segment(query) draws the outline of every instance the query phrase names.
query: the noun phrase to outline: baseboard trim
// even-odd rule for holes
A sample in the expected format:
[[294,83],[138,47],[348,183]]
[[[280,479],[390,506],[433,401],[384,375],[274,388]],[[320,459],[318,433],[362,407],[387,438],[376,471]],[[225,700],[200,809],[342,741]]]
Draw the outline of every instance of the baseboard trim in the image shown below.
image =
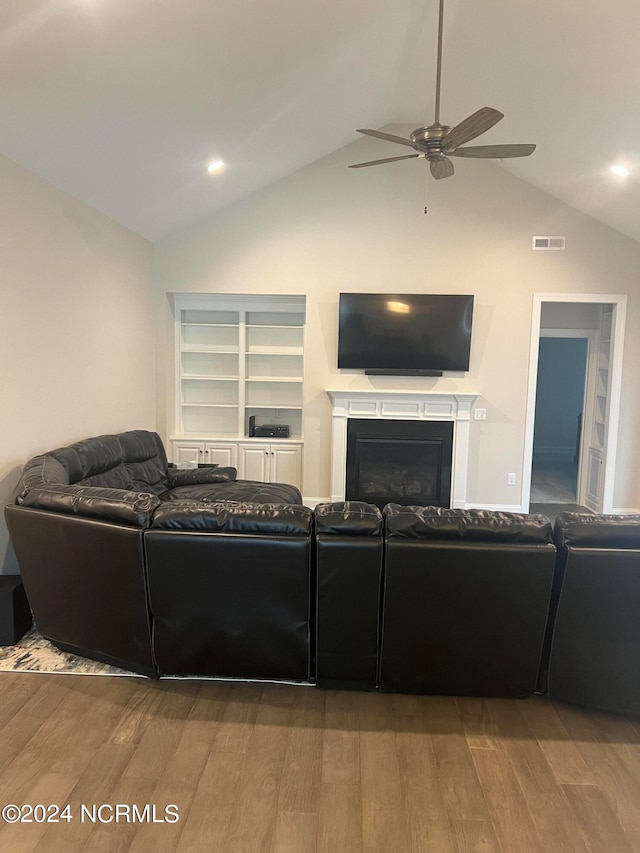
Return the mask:
[[485,503],[481,504],[471,503],[467,503],[464,509],[482,509],[490,511],[497,511],[519,513],[524,513],[526,512],[522,504],[515,505],[499,504],[489,504]]
[[611,509],[611,514],[622,515],[630,514],[631,515],[640,514],[640,509],[636,508],[623,508],[617,507]]
[[303,497],[303,505],[313,509],[320,503],[328,503],[332,501],[330,497]]

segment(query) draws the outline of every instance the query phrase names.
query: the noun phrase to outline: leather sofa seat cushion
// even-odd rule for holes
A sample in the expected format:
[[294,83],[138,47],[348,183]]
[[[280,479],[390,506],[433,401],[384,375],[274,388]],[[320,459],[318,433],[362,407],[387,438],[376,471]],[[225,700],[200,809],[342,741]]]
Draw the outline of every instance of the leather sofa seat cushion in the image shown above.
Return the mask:
[[288,504],[302,504],[302,497],[300,491],[295,487],[290,485],[277,483],[266,483],[242,480],[240,481],[178,486],[162,496],[163,502],[186,501],[207,501],[214,502],[222,500],[245,503]]
[[344,501],[320,504],[315,507],[316,529],[319,535],[329,534],[353,536],[362,535],[380,535],[382,531],[382,514],[378,507],[364,502],[356,501]]
[[418,539],[502,542],[517,544],[535,544],[546,545],[552,543],[552,527],[550,521],[543,515],[528,515],[479,509],[475,510],[449,509],[440,507],[404,506],[391,503],[383,511],[387,538],[414,538]]
[[219,533],[233,533],[262,534],[290,536],[309,536],[312,530],[312,510],[301,505],[259,504],[246,504],[227,501],[212,503],[192,502],[188,501],[180,502],[163,503],[156,511],[151,525],[153,530],[193,531]]
[[594,548],[640,549],[640,514],[612,515],[598,515],[575,513],[561,513],[556,519],[554,530],[554,540],[558,549],[565,547]]

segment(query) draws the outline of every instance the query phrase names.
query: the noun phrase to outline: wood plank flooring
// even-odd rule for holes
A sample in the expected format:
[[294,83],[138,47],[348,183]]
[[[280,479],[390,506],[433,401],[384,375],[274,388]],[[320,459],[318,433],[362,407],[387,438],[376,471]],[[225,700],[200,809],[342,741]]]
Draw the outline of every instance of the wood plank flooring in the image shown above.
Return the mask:
[[[385,695],[318,690],[308,687],[28,674],[0,672],[0,804],[70,804],[71,822],[0,823],[0,850],[12,853],[102,851],[261,853],[543,853],[640,853],[640,720],[589,712],[536,697],[522,700]],[[124,810],[115,818],[115,805],[155,806],[155,821],[137,822]],[[80,806],[105,805],[102,822],[80,817]],[[177,805],[179,819],[173,823],[163,821],[167,804]]]

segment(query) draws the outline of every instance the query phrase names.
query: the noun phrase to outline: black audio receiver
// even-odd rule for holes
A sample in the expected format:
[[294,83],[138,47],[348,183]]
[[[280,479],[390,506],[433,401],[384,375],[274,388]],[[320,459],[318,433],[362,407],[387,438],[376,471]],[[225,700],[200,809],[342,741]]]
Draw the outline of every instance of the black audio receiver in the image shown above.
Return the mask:
[[256,437],[288,438],[290,434],[290,430],[289,425],[281,424],[267,424],[263,425],[256,425],[252,434]]

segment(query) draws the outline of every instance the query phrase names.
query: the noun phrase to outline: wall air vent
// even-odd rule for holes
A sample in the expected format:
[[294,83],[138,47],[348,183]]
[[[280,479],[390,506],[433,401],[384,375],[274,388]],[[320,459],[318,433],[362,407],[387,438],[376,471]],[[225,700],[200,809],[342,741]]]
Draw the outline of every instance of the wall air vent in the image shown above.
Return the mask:
[[532,239],[532,250],[564,250],[566,238],[563,236],[534,236]]

